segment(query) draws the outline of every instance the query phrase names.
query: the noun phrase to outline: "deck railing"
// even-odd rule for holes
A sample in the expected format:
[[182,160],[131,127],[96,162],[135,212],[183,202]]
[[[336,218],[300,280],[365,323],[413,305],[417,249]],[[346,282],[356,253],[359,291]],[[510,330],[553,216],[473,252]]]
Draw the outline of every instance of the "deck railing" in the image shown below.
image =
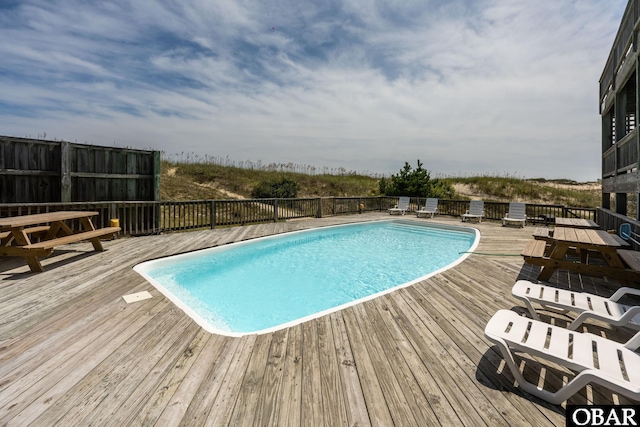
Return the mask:
[[625,61],[634,38],[634,29],[640,15],[640,0],[630,0],[627,5],[623,17],[608,58],[600,79],[600,102],[603,100],[614,83],[615,74]]
[[602,170],[603,178],[607,178],[619,174],[623,174],[637,166],[638,157],[637,138],[638,129],[634,129],[618,142],[607,149],[602,156]]
[[600,227],[605,230],[611,230],[618,234],[622,224],[626,223],[630,224],[632,234],[631,237],[633,238],[628,241],[632,248],[636,250],[640,249],[640,245],[634,241],[640,241],[640,221],[635,220],[625,215],[622,215],[608,209],[598,208],[597,210],[596,221]]
[[[95,202],[0,204],[0,217],[23,215],[63,210],[78,210],[97,211],[98,215],[94,220],[94,224],[98,229],[109,225],[111,219],[118,219],[122,230],[120,234],[133,235],[142,235],[201,228],[210,228],[280,221],[299,218],[313,218],[366,212],[385,211],[399,202],[397,197],[377,197],[336,197],[281,199],[215,200],[144,202]],[[596,220],[596,209],[542,204],[527,204],[527,216],[533,222],[544,222],[551,217],[562,217],[583,218]],[[468,200],[450,200],[440,199],[439,204],[440,215],[459,216],[465,213],[470,205]],[[508,210],[508,202],[485,202],[485,220],[499,220],[504,217]],[[410,211],[415,211],[426,204],[426,198],[411,198]]]

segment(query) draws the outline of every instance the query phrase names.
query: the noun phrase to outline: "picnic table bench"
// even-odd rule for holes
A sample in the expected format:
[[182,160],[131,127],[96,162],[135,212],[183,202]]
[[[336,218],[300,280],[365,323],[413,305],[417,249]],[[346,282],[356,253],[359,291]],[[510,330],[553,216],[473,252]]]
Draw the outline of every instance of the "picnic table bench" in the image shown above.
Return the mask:
[[553,230],[546,227],[535,227],[533,233],[533,235],[534,239],[539,240],[549,240],[552,238],[553,234]]
[[[551,235],[545,236],[539,235],[525,245],[521,253],[526,263],[543,267],[537,279],[544,281],[549,280],[555,269],[561,269],[589,275],[604,276],[625,280],[640,281],[640,270],[627,267],[623,261],[624,259],[628,266],[634,267],[624,258],[638,257],[638,266],[640,266],[640,257],[634,254],[626,255],[624,249],[628,244],[622,239],[603,230],[556,227]],[[602,265],[589,262],[586,255],[591,252],[599,254],[606,264]],[[570,259],[566,257],[569,249],[576,249],[580,259]]]
[[[79,211],[60,211],[4,218],[0,218],[0,256],[19,256],[24,258],[32,272],[42,272],[43,268],[38,258],[50,255],[55,247],[62,245],[88,240],[92,243],[95,251],[104,251],[100,238],[111,237],[120,230],[120,227],[107,227],[96,230],[90,218],[99,212]],[[65,221],[76,220],[80,223],[80,228],[76,230],[72,229]],[[41,241],[31,242],[34,236]]]
[[640,272],[640,251],[633,250],[627,249],[618,249],[617,253],[620,257],[625,263],[627,265],[633,270]]
[[599,225],[595,222],[591,220],[587,219],[579,218],[563,218],[555,217],[555,225],[558,226],[576,228],[599,228]]

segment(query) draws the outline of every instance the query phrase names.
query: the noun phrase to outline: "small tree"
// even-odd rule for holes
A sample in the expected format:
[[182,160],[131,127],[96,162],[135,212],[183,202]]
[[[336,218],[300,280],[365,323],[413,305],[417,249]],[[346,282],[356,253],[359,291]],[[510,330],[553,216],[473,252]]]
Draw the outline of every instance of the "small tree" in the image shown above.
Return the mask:
[[286,177],[279,180],[266,180],[261,182],[252,190],[251,194],[253,198],[293,198],[297,197],[298,189],[298,183]]
[[451,185],[447,182],[436,179],[431,179],[429,171],[423,168],[423,164],[417,159],[417,167],[414,171],[407,161],[404,166],[397,175],[392,175],[389,180],[382,178],[379,183],[380,194],[392,196],[427,197],[447,198],[451,198],[455,193]]

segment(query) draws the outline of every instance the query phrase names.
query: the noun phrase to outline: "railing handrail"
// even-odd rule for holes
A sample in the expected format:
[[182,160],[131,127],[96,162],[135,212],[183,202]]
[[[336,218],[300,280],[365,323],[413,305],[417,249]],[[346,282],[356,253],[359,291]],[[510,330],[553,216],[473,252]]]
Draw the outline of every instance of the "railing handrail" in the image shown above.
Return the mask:
[[[251,199],[216,199],[157,201],[61,202],[14,204],[0,204],[0,217],[21,215],[67,209],[99,211],[99,214],[95,221],[97,227],[109,226],[110,219],[118,218],[123,234],[155,234],[160,232],[270,222],[299,218],[318,217],[378,211],[385,211],[397,203],[398,197],[390,196],[340,196],[338,197],[315,197],[284,199],[271,198]],[[547,221],[549,217],[584,217],[590,219],[596,219],[596,208],[571,207],[555,204],[527,203],[527,214],[531,221]],[[469,200],[455,199],[439,199],[439,210],[441,215],[459,216],[465,213],[469,205]],[[495,202],[485,201],[485,218],[489,220],[501,220],[508,210],[509,202]],[[411,197],[410,210],[414,211],[425,204],[427,197]]]
[[[630,224],[631,230],[634,234],[640,234],[640,221],[604,208],[597,208],[596,222],[598,223],[599,227],[605,230],[611,230],[618,234],[620,229],[620,225],[626,223]],[[640,245],[631,240],[629,242],[633,249],[638,250]]]

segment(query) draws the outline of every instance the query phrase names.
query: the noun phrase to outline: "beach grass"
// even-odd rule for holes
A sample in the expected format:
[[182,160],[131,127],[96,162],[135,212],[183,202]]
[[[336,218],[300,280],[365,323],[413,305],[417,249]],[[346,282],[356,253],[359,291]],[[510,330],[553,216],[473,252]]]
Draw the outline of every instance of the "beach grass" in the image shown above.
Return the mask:
[[[306,197],[375,196],[379,195],[379,181],[382,176],[365,172],[361,173],[341,169],[313,168],[305,165],[285,164],[267,164],[247,162],[238,163],[208,159],[211,161],[191,161],[163,160],[161,164],[161,200],[186,200],[251,198],[251,192],[260,182],[288,178],[298,183],[299,192],[298,197]],[[511,201],[516,200],[533,203],[556,204],[575,207],[595,207],[601,204],[601,190],[598,183],[580,183],[566,179],[550,180],[542,178],[528,179],[511,176],[501,176],[497,174],[467,177],[438,177],[451,183],[456,189],[455,199],[481,198],[487,201]]]

